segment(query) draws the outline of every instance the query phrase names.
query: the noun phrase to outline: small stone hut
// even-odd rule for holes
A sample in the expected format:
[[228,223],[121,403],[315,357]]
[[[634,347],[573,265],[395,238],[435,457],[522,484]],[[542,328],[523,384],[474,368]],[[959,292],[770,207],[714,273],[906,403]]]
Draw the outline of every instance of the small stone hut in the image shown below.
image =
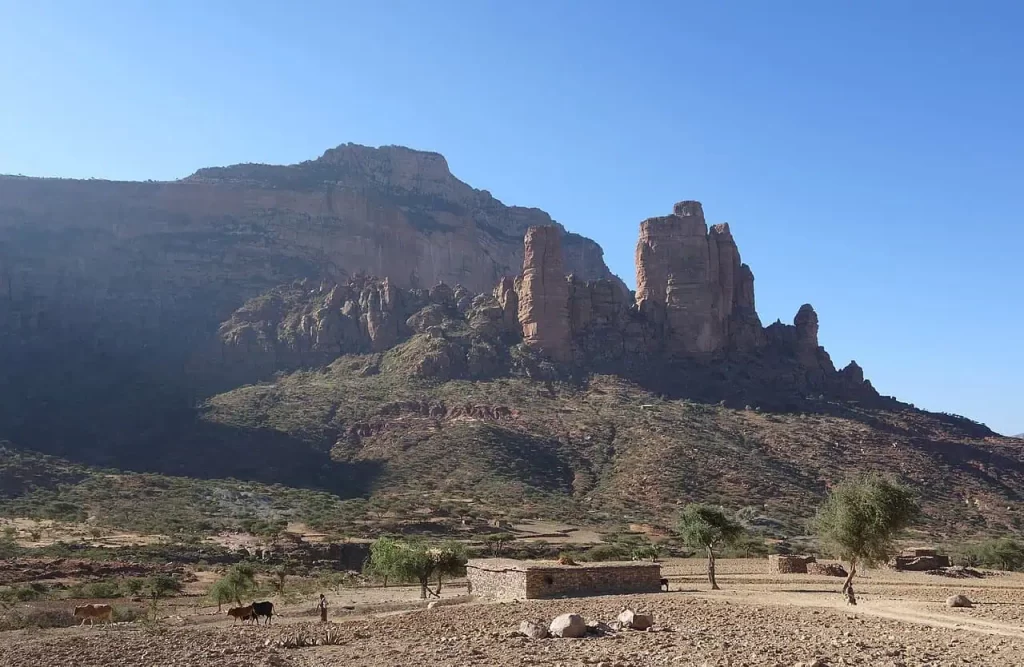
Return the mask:
[[771,554],[768,559],[769,565],[769,572],[773,574],[808,574],[808,564],[817,561],[813,556]]
[[937,550],[929,548],[916,548],[905,550],[888,562],[889,567],[896,570],[917,571],[925,571],[948,567],[951,565],[949,556],[938,554]]
[[613,562],[567,565],[546,561],[523,561],[511,559],[470,559],[466,565],[471,594],[496,599],[534,599],[599,595],[653,593],[660,592],[661,568],[659,563],[641,562]]

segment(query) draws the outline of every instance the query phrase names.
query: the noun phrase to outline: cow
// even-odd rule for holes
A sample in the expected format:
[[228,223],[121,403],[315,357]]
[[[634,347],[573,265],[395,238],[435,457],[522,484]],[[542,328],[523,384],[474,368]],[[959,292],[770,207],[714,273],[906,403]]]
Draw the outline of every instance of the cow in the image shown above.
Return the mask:
[[87,620],[91,626],[98,620],[105,623],[112,623],[112,607],[108,604],[87,604],[83,606],[76,606],[74,610],[74,617],[81,620],[80,625],[84,625]]
[[661,578],[660,581],[660,587],[666,592],[670,591],[669,590],[669,580],[666,578]]
[[272,602],[266,601],[262,602],[253,602],[251,606],[255,620],[258,626],[260,617],[266,617],[266,624],[270,625],[274,611],[274,606]]
[[230,608],[226,613],[236,621],[250,621],[256,618],[251,604],[247,606]]

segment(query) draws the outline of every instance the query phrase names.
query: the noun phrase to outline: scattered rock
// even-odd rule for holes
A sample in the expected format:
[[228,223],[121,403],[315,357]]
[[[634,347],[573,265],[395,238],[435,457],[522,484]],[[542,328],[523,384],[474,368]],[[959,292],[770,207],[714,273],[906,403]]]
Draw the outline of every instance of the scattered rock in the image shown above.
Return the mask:
[[530,620],[525,620],[521,622],[518,630],[519,634],[529,638],[538,640],[547,638],[549,636],[548,625],[546,622],[540,619],[534,619]]
[[550,635],[554,637],[571,638],[580,638],[585,636],[587,632],[587,625],[584,618],[578,614],[570,613],[566,613],[555,618],[551,623],[549,629]]
[[946,599],[946,606],[952,608],[969,608],[973,607],[972,601],[964,595],[960,594],[957,594]]
[[617,621],[623,626],[635,630],[643,631],[653,626],[654,622],[652,615],[644,614],[637,614],[633,609],[625,608],[618,616]]

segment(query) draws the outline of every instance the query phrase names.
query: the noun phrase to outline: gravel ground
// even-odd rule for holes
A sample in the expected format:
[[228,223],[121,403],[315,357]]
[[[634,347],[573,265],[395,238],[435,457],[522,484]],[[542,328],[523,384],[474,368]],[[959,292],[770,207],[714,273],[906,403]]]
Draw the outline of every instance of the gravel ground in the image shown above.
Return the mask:
[[[0,665],[27,665],[159,665],[167,667],[190,665],[259,666],[396,665],[628,665],[789,666],[818,659],[829,665],[1024,665],[1024,635],[1017,625],[1001,624],[997,627],[942,627],[875,616],[870,608],[852,613],[840,608],[787,605],[780,598],[769,604],[754,604],[748,598],[708,597],[680,594],[465,605],[333,623],[344,645],[290,649],[276,646],[278,642],[308,631],[322,634],[324,629],[313,624],[286,623],[270,627],[238,627],[149,629],[133,627],[10,632],[0,640]],[[636,608],[653,612],[661,632],[627,631],[603,638],[532,640],[511,635],[521,619],[550,618],[571,610],[589,619],[612,621],[626,601]],[[962,623],[978,617],[987,622],[987,610],[949,610],[935,606],[924,611]]]
[[[326,627],[310,622],[308,604],[281,607],[281,615],[271,627],[232,626],[224,615],[184,617],[154,627],[135,624],[0,633],[0,666],[194,666],[296,667],[420,665],[424,667],[522,665],[686,666],[791,667],[799,664],[897,667],[962,665],[1006,667],[1024,664],[1024,575],[996,575],[983,580],[955,581],[922,575],[876,571],[858,579],[858,607],[846,607],[838,593],[842,581],[825,577],[769,575],[746,562],[724,563],[723,591],[711,593],[702,582],[699,562],[668,565],[664,570],[680,593],[504,603],[474,603],[408,611],[408,604],[380,614],[380,590],[369,592],[363,612],[333,607],[337,615],[330,625],[340,644],[290,649],[283,644],[300,636],[324,636]],[[587,620],[612,621],[624,605],[654,614],[658,632],[626,631],[609,636],[568,639],[529,640],[513,634],[521,620],[535,618],[549,620],[565,612],[581,613]],[[963,592],[978,604],[972,609],[948,609],[944,598]],[[392,590],[387,595],[413,595],[410,591]]]

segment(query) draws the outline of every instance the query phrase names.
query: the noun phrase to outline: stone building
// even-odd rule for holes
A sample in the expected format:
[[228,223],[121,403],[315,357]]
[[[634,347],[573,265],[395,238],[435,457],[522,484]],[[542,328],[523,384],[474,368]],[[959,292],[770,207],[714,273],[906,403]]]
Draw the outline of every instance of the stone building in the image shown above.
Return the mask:
[[530,599],[598,595],[651,593],[660,592],[661,564],[646,562],[615,562],[562,565],[555,562],[533,561],[522,561],[510,559],[470,559],[466,567],[472,595],[498,599]]
[[768,559],[769,567],[769,572],[773,574],[808,574],[808,564],[816,562],[816,560],[813,556],[771,554]]
[[948,567],[952,564],[948,556],[938,554],[937,550],[929,548],[914,548],[905,550],[890,560],[888,564],[890,568],[897,570],[914,571],[925,571]]

